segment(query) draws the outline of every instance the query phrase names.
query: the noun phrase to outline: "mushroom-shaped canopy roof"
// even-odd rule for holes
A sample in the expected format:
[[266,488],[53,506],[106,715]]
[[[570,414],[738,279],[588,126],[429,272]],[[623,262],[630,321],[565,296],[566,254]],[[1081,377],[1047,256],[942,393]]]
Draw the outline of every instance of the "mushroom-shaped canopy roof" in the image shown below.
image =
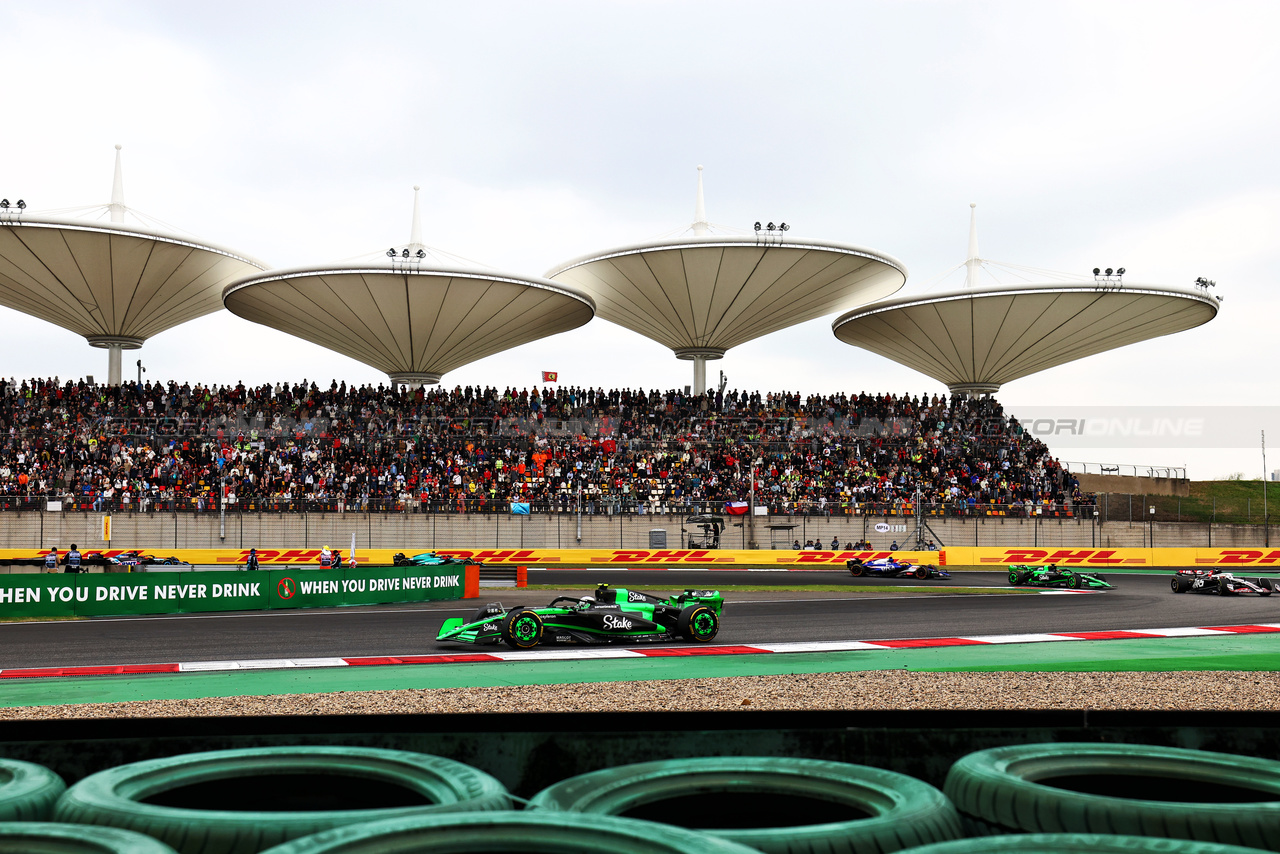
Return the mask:
[[316,343],[388,373],[393,380],[418,383],[435,382],[448,371],[509,348],[581,326],[595,316],[593,300],[573,288],[542,279],[437,263],[434,258],[424,262],[412,259],[274,271],[231,284],[224,292],[224,304],[236,315]]
[[263,263],[221,247],[153,229],[123,224],[17,214],[0,216],[0,304],[40,318],[84,336],[92,343],[123,343],[134,348],[152,335],[222,308],[222,292],[228,283],[267,266]]
[[670,347],[677,355],[694,354],[716,357],[729,348],[792,325],[887,297],[903,287],[907,270],[894,258],[868,249],[831,242],[716,235],[702,235],[678,239],[647,242],[573,260],[547,273],[548,279],[577,286],[594,298],[600,316]]
[[844,314],[833,322],[833,332],[840,340],[878,353],[948,384],[952,392],[989,393],[1010,381],[1090,355],[1202,325],[1215,317],[1220,303],[1202,290],[1092,280],[980,288],[893,299]]

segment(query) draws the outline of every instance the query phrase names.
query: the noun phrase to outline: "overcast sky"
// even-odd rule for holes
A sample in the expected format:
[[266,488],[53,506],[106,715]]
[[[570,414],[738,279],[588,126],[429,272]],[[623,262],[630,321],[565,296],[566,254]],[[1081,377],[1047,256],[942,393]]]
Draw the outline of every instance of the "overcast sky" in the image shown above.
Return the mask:
[[[965,258],[970,202],[977,203],[981,257],[1083,275],[1096,266],[1125,266],[1131,281],[1189,286],[1198,275],[1216,279],[1224,308],[1207,326],[1090,358],[1010,383],[997,396],[1007,406],[1280,405],[1273,352],[1279,304],[1272,281],[1280,263],[1280,50],[1280,5],[1273,2],[900,2],[177,3],[156,2],[0,4],[0,34],[6,73],[0,139],[0,195],[24,198],[34,211],[108,202],[115,144],[123,144],[126,203],[163,222],[280,267],[336,261],[408,241],[414,183],[423,187],[424,240],[432,246],[518,274],[539,275],[569,258],[667,234],[692,222],[697,164],[703,164],[709,220],[744,229],[756,220],[787,220],[793,235],[862,245],[899,258],[911,274],[902,295],[918,291]],[[386,382],[386,375],[348,358],[222,312],[157,335],[124,359],[128,377],[141,357],[148,378],[212,383],[300,381]],[[548,369],[570,384],[666,389],[691,383],[691,365],[637,334],[597,319],[581,329],[493,356],[445,375],[444,384],[531,385]],[[732,389],[941,393],[939,382],[833,338],[827,317],[741,345],[707,367],[710,384],[723,369]],[[0,370],[7,376],[106,377],[106,354],[61,328],[0,308],[8,340]],[[1059,453],[1066,460],[1188,466],[1194,479],[1263,471],[1257,449],[1073,448]],[[1273,468],[1280,468],[1280,419],[1259,411],[1257,428],[1274,430]]]

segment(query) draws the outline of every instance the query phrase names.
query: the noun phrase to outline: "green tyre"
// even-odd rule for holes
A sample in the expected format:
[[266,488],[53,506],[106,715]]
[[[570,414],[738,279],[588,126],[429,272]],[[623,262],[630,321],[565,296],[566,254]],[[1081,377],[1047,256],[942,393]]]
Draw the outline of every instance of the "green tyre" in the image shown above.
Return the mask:
[[755,850],[736,843],[681,828],[651,822],[608,816],[589,816],[566,813],[513,811],[478,814],[436,815],[374,822],[326,831],[270,849],[268,854],[453,854],[502,851],[524,854],[760,854]]
[[677,617],[677,634],[686,641],[698,643],[706,643],[711,641],[717,636],[719,628],[719,618],[712,607],[704,605],[692,605],[683,609]]
[[544,630],[544,625],[542,619],[533,609],[519,609],[508,613],[501,623],[501,635],[504,641],[511,647],[517,649],[532,649],[541,641]]
[[450,812],[510,809],[511,799],[502,784],[490,775],[453,760],[414,752],[356,747],[294,746],[201,752],[123,765],[91,775],[64,791],[54,810],[55,821],[118,827],[139,831],[162,841],[184,854],[251,854],[300,836],[359,822]]
[[95,827],[45,822],[6,822],[0,826],[0,854],[95,854],[175,854],[173,848],[149,836],[132,831],[108,827]]
[[769,757],[703,757],[632,764],[577,776],[548,787],[531,799],[527,809],[616,816],[661,822],[696,830],[771,854],[841,854],[891,852],[962,836],[958,814],[942,792],[920,780],[890,771],[831,761]]
[[57,774],[41,765],[12,759],[0,759],[0,821],[42,821],[51,817],[56,802],[67,786]]
[[1280,851],[1280,762],[1252,757],[1176,748],[1141,745],[1077,743],[1013,745],[981,751],[964,756],[951,767],[943,789],[966,820],[966,829],[974,833],[1099,833],[1184,839]]
[[1238,854],[1258,854],[1258,849],[1188,840],[1099,834],[1017,834],[1005,836],[958,840],[910,849],[908,854],[996,854],[1003,852],[1022,854]]

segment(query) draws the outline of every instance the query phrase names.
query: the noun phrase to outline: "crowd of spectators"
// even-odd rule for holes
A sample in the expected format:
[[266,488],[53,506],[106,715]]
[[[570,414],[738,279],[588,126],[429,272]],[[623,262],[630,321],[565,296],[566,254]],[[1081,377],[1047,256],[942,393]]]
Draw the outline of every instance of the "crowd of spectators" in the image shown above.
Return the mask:
[[732,391],[692,396],[679,391],[586,389],[563,386],[526,389],[349,387],[345,383],[210,387],[170,382],[106,386],[46,379],[0,381],[0,508],[15,509],[58,498],[67,509],[130,511],[299,511],[683,513],[721,511],[729,501],[765,504],[773,515],[906,512],[919,503],[936,511],[965,514],[993,507],[1016,516],[1091,505],[1074,478],[992,398],[854,394],[810,395]]

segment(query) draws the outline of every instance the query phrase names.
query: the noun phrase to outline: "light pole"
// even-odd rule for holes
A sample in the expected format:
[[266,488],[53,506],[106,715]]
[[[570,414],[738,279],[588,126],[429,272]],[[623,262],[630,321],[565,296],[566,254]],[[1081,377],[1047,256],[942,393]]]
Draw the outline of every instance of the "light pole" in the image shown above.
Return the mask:
[[138,370],[138,378],[137,382],[140,387],[142,380],[142,375],[146,372],[146,368],[142,364],[141,360],[139,358],[136,363]]
[[1261,446],[1263,470],[1263,478],[1262,482],[1263,486],[1264,512],[1264,546],[1269,548],[1269,529],[1267,507],[1267,477],[1265,447],[1265,429],[1261,433]]
[[1149,506],[1149,527],[1148,544],[1150,548],[1154,548],[1153,531],[1153,527],[1155,510],[1155,506]]

